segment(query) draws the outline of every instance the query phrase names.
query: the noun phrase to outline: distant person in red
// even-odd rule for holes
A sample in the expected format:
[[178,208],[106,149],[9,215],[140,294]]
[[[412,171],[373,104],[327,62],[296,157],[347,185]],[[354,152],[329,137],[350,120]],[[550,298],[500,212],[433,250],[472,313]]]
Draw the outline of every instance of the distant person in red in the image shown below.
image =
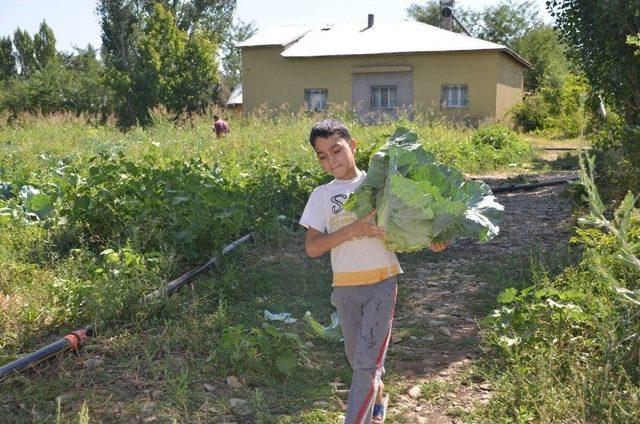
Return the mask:
[[214,122],[213,129],[214,129],[216,133],[216,137],[219,138],[229,132],[229,126],[225,120],[221,119],[216,115],[214,115]]

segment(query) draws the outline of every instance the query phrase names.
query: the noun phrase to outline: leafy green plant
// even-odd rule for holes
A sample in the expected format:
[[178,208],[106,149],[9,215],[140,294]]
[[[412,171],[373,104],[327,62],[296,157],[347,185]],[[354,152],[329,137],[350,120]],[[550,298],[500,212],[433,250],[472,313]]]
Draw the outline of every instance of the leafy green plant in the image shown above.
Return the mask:
[[520,142],[518,134],[501,124],[495,124],[486,126],[479,129],[473,134],[472,138],[473,144],[480,145],[490,146],[498,150],[515,145]]
[[297,367],[299,356],[306,347],[297,334],[283,331],[268,323],[264,323],[262,327],[255,327],[248,329],[241,324],[225,328],[220,337],[220,344],[217,351],[220,356],[228,361],[234,367],[239,367],[255,372],[262,370],[264,362],[275,366],[283,376],[292,376]]
[[487,421],[502,420],[505,416],[515,420],[605,421],[624,422],[638,420],[640,380],[637,364],[640,359],[640,305],[638,301],[640,274],[638,259],[640,244],[640,217],[635,207],[636,197],[629,193],[610,220],[593,181],[593,159],[589,158],[582,166],[580,176],[589,210],[589,214],[579,220],[582,226],[573,241],[586,247],[579,263],[566,269],[556,277],[538,276],[532,285],[521,290],[507,287],[496,300],[502,305],[483,321],[486,343],[493,356],[485,362],[485,373],[496,387],[496,395],[479,414]]
[[515,123],[520,130],[526,132],[542,129],[545,127],[545,123],[549,113],[549,107],[542,97],[538,95],[533,95],[526,98],[514,106],[511,112],[513,116]]
[[457,237],[477,238],[481,241],[488,241],[497,235],[502,206],[498,204],[487,185],[480,181],[466,180],[458,170],[436,162],[433,154],[424,150],[418,141],[416,134],[399,126],[389,140],[372,155],[368,172],[363,182],[345,204],[345,209],[352,211],[361,219],[375,208],[377,212],[377,224],[385,230],[386,236],[384,242],[388,249],[399,252],[411,252],[423,249],[433,242],[448,242]]

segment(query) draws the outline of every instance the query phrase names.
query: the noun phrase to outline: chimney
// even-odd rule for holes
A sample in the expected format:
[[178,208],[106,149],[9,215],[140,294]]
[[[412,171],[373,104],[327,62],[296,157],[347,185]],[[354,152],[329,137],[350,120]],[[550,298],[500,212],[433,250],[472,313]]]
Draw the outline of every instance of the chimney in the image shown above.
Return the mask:
[[367,29],[371,28],[374,24],[374,14],[368,14],[368,22]]
[[452,22],[453,18],[452,16],[453,14],[451,8],[447,5],[441,8],[441,28],[447,30],[451,31],[452,29]]

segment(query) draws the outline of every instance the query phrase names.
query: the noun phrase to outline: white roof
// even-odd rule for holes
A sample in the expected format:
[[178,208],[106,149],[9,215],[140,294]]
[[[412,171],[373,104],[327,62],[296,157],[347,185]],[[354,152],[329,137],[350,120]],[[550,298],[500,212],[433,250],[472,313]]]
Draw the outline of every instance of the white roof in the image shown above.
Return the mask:
[[239,47],[265,46],[270,45],[282,46],[297,40],[315,27],[314,25],[300,25],[296,26],[275,26],[267,28],[266,30],[260,31],[245,41],[236,45]]
[[255,35],[238,46],[245,47],[272,45],[286,46],[281,55],[285,57],[311,57],[367,55],[428,52],[471,51],[487,50],[503,51],[525,66],[532,67],[529,63],[506,46],[446,30],[416,21],[407,20],[396,22],[385,22],[375,23],[371,28],[365,29],[367,24],[341,24],[290,27],[273,27]]
[[243,103],[242,94],[242,83],[239,83],[234,89],[230,95],[229,100],[225,103],[228,105],[236,105],[241,104]]

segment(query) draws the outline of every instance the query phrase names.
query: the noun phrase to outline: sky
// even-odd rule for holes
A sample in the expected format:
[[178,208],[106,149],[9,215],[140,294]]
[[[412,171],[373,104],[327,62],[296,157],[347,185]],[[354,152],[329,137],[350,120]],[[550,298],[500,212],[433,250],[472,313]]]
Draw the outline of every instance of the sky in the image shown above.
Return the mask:
[[[395,21],[407,18],[406,9],[412,4],[422,2],[413,0],[238,0],[236,13],[233,19],[248,22],[254,21],[259,30],[275,25],[286,25],[328,23],[366,22],[367,14],[374,13],[376,21]],[[75,47],[84,48],[89,43],[96,47],[100,45],[100,29],[95,9],[98,0],[0,0],[0,36],[12,35],[17,27],[25,29],[33,36],[43,19],[52,28],[56,38],[58,50],[73,52]],[[457,5],[478,10],[490,5],[497,4],[500,0],[457,0]],[[541,15],[547,23],[552,20],[544,9],[545,0],[534,0],[540,5]]]

